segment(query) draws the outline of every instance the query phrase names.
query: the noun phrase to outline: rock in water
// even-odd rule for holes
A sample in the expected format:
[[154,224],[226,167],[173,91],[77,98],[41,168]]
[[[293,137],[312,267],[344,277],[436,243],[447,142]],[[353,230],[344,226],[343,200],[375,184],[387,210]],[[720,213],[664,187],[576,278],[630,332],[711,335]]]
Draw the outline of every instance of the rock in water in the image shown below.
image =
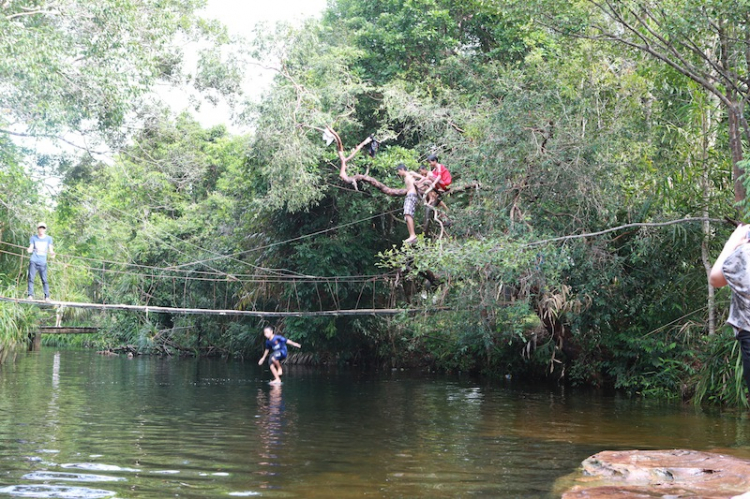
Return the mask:
[[680,499],[749,497],[744,495],[750,491],[750,460],[714,453],[689,450],[669,450],[633,451],[604,451],[588,458],[582,464],[583,474],[573,480],[575,485],[562,495],[562,499],[614,499],[661,498]]

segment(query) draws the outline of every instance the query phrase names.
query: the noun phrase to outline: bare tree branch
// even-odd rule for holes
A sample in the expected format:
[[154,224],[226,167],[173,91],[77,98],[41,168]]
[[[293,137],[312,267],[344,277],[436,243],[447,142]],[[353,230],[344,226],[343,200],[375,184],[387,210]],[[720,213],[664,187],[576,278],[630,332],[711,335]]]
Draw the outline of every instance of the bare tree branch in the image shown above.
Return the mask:
[[82,146],[59,136],[43,134],[31,134],[13,131],[4,129],[0,129],[0,134],[5,134],[19,137],[32,138],[42,138],[60,141],[75,148],[85,151],[92,156],[94,155],[105,156],[109,154],[109,152],[92,150],[87,146]]

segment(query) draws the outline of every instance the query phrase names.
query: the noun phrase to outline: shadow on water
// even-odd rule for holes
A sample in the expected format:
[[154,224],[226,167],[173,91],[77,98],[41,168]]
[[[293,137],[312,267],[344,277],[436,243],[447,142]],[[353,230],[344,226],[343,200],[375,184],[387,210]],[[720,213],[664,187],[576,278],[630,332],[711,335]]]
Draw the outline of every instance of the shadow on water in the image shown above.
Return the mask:
[[250,497],[350,498],[359,497],[556,497],[555,481],[575,471],[583,459],[601,450],[681,448],[712,450],[750,459],[750,438],[746,414],[697,409],[681,403],[642,400],[560,389],[551,391],[457,377],[401,371],[370,372],[285,366],[284,385],[269,385],[270,373],[253,362],[105,357],[86,352],[41,350],[0,367],[0,496],[85,498],[104,497],[175,497],[187,498]]

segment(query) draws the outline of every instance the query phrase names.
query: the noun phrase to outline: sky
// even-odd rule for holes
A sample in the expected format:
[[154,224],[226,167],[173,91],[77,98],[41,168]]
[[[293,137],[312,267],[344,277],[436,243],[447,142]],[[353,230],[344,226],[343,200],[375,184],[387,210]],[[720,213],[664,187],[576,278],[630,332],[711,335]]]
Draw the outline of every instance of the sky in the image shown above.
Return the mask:
[[[319,17],[327,5],[327,0],[274,0],[270,1],[248,0],[208,0],[206,8],[198,13],[203,17],[218,20],[227,27],[231,35],[251,37],[254,26],[260,22],[271,24],[281,21],[296,23],[312,17]],[[161,95],[177,113],[188,108],[204,127],[208,127],[223,124],[233,133],[240,133],[246,130],[230,122],[230,113],[226,104],[212,105],[205,102],[197,112],[191,106],[187,95],[173,94],[169,96]],[[247,96],[258,98],[271,82],[272,75],[269,71],[263,72],[257,68],[253,70],[248,70],[243,88]]]
[[326,0],[276,0],[270,1],[248,0],[208,0],[206,8],[202,11],[206,17],[219,20],[234,34],[249,34],[253,26],[260,21],[274,22],[279,21],[294,21],[319,15],[326,6]]

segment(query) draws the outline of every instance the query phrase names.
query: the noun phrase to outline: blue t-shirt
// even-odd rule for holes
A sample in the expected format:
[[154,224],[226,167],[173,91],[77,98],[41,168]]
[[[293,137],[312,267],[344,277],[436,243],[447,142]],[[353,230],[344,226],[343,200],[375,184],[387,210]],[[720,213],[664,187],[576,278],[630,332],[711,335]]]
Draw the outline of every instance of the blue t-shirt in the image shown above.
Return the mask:
[[42,238],[35,234],[30,237],[30,244],[33,248],[32,254],[29,260],[36,263],[46,264],[47,260],[47,255],[50,247],[53,246],[53,240],[51,236],[46,235]]
[[286,348],[287,339],[280,335],[274,335],[270,340],[268,339],[266,340],[265,345],[266,349],[275,352],[280,352],[283,356],[287,356],[287,346]]

